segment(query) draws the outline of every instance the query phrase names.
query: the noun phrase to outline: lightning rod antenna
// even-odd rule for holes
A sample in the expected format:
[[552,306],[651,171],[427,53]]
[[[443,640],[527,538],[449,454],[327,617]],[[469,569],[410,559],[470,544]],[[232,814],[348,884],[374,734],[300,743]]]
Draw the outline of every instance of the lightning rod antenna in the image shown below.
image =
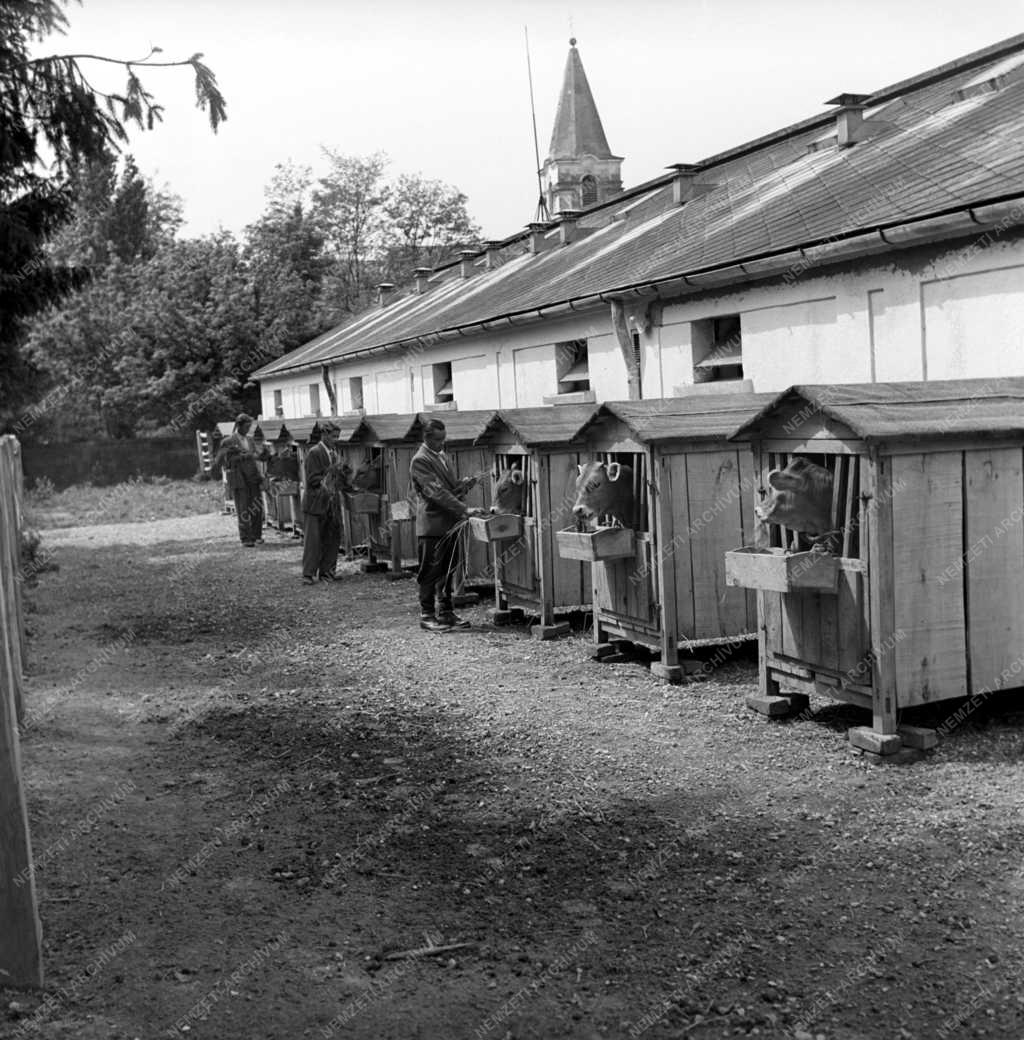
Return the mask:
[[535,221],[545,221],[549,219],[548,209],[544,194],[539,155],[539,146],[536,117],[528,34],[528,28],[524,24],[524,32],[530,96],[531,112],[535,154],[535,164],[538,186],[538,201],[535,216]]

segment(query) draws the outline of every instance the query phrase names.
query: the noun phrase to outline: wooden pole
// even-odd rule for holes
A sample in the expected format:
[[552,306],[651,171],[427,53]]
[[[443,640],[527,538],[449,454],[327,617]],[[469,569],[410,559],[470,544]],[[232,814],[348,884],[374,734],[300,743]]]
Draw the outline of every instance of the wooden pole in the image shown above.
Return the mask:
[[17,609],[18,565],[12,566],[11,544],[20,545],[19,510],[16,504],[17,483],[13,475],[13,466],[20,463],[17,440],[6,435],[0,441],[0,638],[3,647],[0,653],[0,985],[25,987],[42,985],[41,928],[37,910],[30,840],[21,771],[16,703],[21,699],[21,633]]
[[641,387],[640,374],[635,355],[633,339],[626,322],[623,301],[614,298],[610,302],[612,324],[621,353],[625,362],[628,380],[628,392],[629,400],[639,400],[641,396]]

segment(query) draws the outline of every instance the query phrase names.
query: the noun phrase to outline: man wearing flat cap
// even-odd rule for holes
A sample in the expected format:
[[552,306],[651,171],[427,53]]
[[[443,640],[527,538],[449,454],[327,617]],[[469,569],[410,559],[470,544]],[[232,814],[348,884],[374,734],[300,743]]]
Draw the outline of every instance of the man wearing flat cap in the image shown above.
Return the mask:
[[340,460],[336,448],[340,427],[328,420],[319,424],[320,440],[307,453],[305,463],[306,486],[302,504],[304,516],[304,536],[302,570],[302,582],[312,586],[318,578],[325,582],[338,580],[336,569],[341,537],[340,506],[335,479],[340,469]]
[[223,467],[234,502],[240,540],[243,546],[250,547],[263,543],[264,510],[262,497],[263,477],[257,461],[266,450],[265,446],[258,446],[249,432],[253,424],[253,418],[242,412],[236,418],[233,432],[223,440],[219,448],[216,461]]

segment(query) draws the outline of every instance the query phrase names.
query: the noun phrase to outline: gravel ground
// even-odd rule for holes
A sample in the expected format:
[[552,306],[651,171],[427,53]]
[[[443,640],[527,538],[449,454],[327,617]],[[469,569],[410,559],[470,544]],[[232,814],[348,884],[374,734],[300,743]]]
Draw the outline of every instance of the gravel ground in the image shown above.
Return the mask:
[[29,712],[22,739],[49,984],[44,994],[0,990],[0,1037],[151,1038],[598,1038],[1014,1038],[1023,1036],[1021,976],[1024,932],[1021,799],[1024,738],[1019,704],[994,700],[926,757],[880,766],[850,749],[843,731],[864,718],[855,709],[818,702],[809,719],[778,724],[747,712],[742,699],[756,684],[756,664],[745,654],[685,687],[661,686],[641,663],[595,663],[586,631],[554,644],[532,641],[525,626],[490,629],[483,606],[467,610],[475,629],[438,637],[416,627],[415,586],[346,566],[342,583],[303,588],[297,545],[283,538],[251,551],[237,545],[230,517],[213,517],[46,532],[60,571],[44,574],[31,594]]

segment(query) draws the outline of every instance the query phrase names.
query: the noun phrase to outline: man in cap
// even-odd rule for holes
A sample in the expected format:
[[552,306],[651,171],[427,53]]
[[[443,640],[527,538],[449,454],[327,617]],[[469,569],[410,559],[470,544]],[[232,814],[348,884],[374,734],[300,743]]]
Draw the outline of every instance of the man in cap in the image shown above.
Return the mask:
[[337,581],[336,567],[341,538],[340,505],[336,478],[340,472],[340,460],[336,448],[340,427],[328,420],[319,424],[320,440],[307,452],[305,464],[306,486],[302,504],[304,515],[304,537],[302,571],[304,584],[313,586],[318,576],[321,581]]
[[469,516],[482,514],[484,510],[467,507],[462,500],[476,482],[476,478],[457,480],[444,449],[446,434],[444,423],[438,419],[430,419],[424,426],[423,443],[413,457],[410,467],[411,484],[417,495],[416,520],[419,566],[417,577],[419,587],[420,627],[428,631],[442,632],[457,628],[469,628],[472,624],[453,613],[452,587],[459,560],[459,538],[456,528],[460,521]]
[[226,472],[228,486],[233,496],[240,540],[243,546],[250,547],[263,543],[262,531],[264,520],[264,513],[262,496],[263,478],[257,462],[266,447],[258,448],[249,431],[253,424],[253,418],[242,412],[236,418],[233,432],[221,443],[216,460]]

